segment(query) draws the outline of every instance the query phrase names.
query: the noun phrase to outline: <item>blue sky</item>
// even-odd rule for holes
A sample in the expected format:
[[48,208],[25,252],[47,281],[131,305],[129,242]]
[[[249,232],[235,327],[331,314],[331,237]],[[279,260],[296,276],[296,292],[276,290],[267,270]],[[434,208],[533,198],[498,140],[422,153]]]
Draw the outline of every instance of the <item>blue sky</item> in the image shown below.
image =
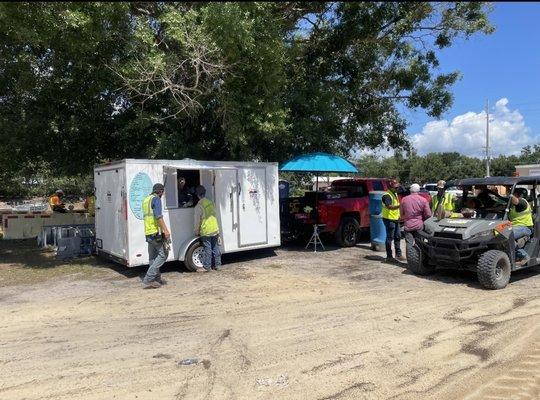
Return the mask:
[[408,131],[415,146],[422,154],[431,151],[460,151],[470,155],[480,155],[484,150],[480,148],[485,141],[485,115],[483,111],[486,99],[490,102],[491,125],[493,133],[492,155],[515,153],[525,144],[540,143],[540,3],[494,3],[494,8],[490,15],[490,20],[497,30],[490,35],[476,34],[468,40],[460,39],[450,48],[439,51],[440,68],[443,73],[456,70],[462,72],[462,79],[453,86],[454,103],[451,109],[442,116],[443,121],[436,121],[421,111],[404,111],[404,115],[410,123]]

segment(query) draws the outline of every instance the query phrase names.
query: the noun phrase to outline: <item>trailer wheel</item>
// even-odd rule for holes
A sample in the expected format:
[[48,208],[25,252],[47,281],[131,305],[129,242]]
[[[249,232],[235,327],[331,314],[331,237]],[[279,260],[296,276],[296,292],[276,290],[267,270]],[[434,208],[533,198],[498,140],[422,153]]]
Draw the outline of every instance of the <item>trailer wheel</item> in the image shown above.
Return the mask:
[[360,225],[357,220],[351,217],[344,217],[341,222],[336,233],[336,240],[338,244],[342,247],[351,247],[356,245],[358,238],[359,231]]
[[422,250],[416,243],[412,245],[407,245],[406,249],[407,267],[413,274],[418,275],[424,276],[432,274],[435,272],[435,268],[429,265],[427,257]]
[[501,289],[507,286],[511,273],[511,265],[509,257],[505,252],[497,250],[491,250],[487,251],[479,257],[477,268],[477,274],[479,282],[484,288],[491,289]]
[[199,240],[191,244],[188,249],[185,256],[184,263],[187,269],[192,272],[195,272],[199,269],[203,268],[202,260],[203,254],[203,247]]

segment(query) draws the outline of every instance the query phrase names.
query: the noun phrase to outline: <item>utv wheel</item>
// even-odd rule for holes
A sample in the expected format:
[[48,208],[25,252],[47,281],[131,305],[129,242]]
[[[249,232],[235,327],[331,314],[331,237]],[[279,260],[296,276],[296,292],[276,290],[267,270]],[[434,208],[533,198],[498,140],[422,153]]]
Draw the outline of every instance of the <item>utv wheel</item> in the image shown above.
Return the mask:
[[199,269],[203,268],[202,260],[203,254],[203,247],[199,240],[191,244],[186,253],[184,263],[187,269],[192,272],[196,272]]
[[406,251],[407,265],[408,269],[414,274],[423,276],[433,274],[435,271],[435,267],[429,265],[427,257],[422,250],[417,244],[412,245],[407,245]]
[[360,226],[357,220],[353,218],[349,217],[344,217],[336,233],[336,240],[338,244],[342,247],[351,247],[356,245],[358,238],[359,230]]
[[484,287],[488,289],[501,289],[507,286],[511,273],[511,264],[508,255],[504,252],[496,250],[489,250],[480,256],[478,261],[477,272],[479,282]]

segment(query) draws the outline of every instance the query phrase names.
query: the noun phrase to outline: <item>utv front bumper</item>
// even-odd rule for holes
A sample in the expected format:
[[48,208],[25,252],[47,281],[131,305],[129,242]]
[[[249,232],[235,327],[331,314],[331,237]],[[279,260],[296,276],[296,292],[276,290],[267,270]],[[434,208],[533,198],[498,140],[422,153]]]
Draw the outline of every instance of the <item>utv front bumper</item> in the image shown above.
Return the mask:
[[420,231],[416,237],[416,242],[428,258],[430,264],[438,266],[457,267],[467,268],[469,266],[476,266],[477,261],[480,254],[489,249],[500,246],[506,239],[500,236],[493,236],[485,238],[462,239],[459,235],[455,234],[441,233],[433,235]]

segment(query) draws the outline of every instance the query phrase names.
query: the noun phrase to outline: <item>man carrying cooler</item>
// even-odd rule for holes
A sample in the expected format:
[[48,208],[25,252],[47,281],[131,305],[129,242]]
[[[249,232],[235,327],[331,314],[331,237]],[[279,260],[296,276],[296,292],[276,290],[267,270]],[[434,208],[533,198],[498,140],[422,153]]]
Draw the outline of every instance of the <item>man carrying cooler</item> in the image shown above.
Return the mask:
[[398,196],[397,191],[400,186],[399,182],[395,179],[392,179],[389,184],[389,190],[383,195],[382,200],[383,205],[382,212],[383,222],[386,229],[386,250],[387,256],[386,261],[389,262],[396,260],[392,256],[392,242],[394,242],[395,253],[398,260],[404,261],[406,259],[402,255],[400,244],[401,237],[399,221],[400,217],[400,202]]
[[152,193],[143,200],[142,209],[143,210],[145,234],[148,245],[149,261],[149,268],[143,280],[143,288],[148,289],[157,288],[166,283],[164,279],[161,279],[160,268],[166,261],[168,257],[168,243],[170,240],[170,233],[163,219],[161,198],[164,191],[164,186],[158,183],[153,186]]
[[219,246],[220,242],[219,231],[219,227],[216,215],[214,203],[205,197],[206,191],[205,186],[200,185],[195,189],[199,200],[194,210],[194,227],[195,235],[200,236],[203,245],[204,251],[202,262],[204,269],[208,272],[212,270],[219,270],[221,265],[221,254]]

